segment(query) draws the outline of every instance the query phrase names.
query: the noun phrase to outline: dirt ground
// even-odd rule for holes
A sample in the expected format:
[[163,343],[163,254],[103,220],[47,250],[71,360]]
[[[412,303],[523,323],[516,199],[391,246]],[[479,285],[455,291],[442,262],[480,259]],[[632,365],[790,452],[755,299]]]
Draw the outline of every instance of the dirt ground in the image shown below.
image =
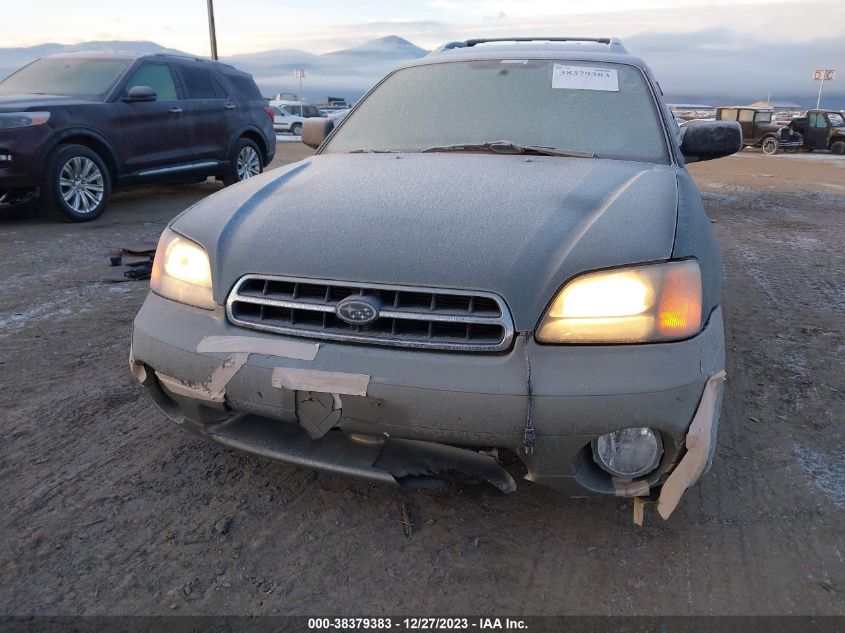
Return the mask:
[[[569,499],[525,482],[510,497],[480,488],[433,492],[400,492],[236,454],[183,432],[158,412],[127,368],[130,326],[147,290],[146,282],[108,283],[108,255],[123,245],[155,240],[168,219],[218,187],[208,184],[119,193],[104,218],[87,225],[54,224],[30,214],[0,217],[0,509],[0,608],[7,614],[649,614],[845,614],[845,428],[843,422],[845,387],[845,159],[828,155],[766,156],[748,153],[691,167],[723,244],[728,381],[717,456],[709,476],[687,494],[668,523],[649,511],[643,529],[632,525],[631,502],[612,499]],[[303,145],[284,143],[274,167],[308,154]],[[400,502],[405,501],[416,529],[409,540],[402,531]]]

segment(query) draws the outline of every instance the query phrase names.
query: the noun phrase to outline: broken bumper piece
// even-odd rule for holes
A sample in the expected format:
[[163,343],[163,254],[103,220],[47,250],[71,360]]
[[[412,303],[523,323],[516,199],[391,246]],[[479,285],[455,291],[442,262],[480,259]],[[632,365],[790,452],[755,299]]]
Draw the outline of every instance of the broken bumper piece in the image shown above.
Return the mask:
[[462,473],[489,483],[505,493],[516,491],[516,485],[510,474],[496,463],[493,458],[473,451],[430,442],[362,435],[334,430],[315,441],[300,427],[294,424],[249,415],[235,417],[221,423],[205,427],[187,426],[192,430],[222,445],[270,459],[306,468],[394,486],[411,487],[439,487],[447,484],[449,473]]
[[[685,456],[683,488],[692,483],[711,459],[716,436],[722,383],[709,381],[724,368],[721,310],[714,310],[701,334],[682,342],[636,346],[572,346],[564,348],[537,344],[530,335],[519,334],[512,349],[501,354],[468,354],[392,349],[312,341],[245,331],[229,324],[222,310],[209,311],[183,306],[150,294],[134,324],[132,370],[162,411],[183,427],[226,446],[297,465],[398,485],[432,484],[463,472],[510,492],[514,481],[487,452],[495,448],[515,452],[526,471],[525,479],[571,496],[617,496],[653,499]],[[619,480],[600,468],[592,454],[592,440],[617,429],[646,426],[661,435],[663,452],[656,470],[633,480]],[[698,442],[688,436],[705,394],[710,407],[709,422],[694,434],[711,433],[710,442]],[[533,453],[523,450],[527,416],[535,439]],[[531,359],[531,395],[526,384],[526,357]],[[674,506],[664,497],[663,512]]]

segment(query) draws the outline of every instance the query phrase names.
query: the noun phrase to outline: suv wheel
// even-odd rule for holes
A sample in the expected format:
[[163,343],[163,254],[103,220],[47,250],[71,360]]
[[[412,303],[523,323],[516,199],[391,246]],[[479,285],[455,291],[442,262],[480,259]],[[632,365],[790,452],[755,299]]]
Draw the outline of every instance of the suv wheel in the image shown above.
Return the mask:
[[302,124],[300,123],[293,123],[295,124],[291,125],[290,131],[293,135],[297,136],[301,135]]
[[227,174],[224,178],[224,184],[227,186],[250,178],[260,174],[263,170],[263,165],[260,152],[258,146],[252,141],[246,138],[241,138],[236,145],[233,154]]
[[94,220],[104,212],[108,202],[111,184],[109,172],[103,160],[96,152],[82,145],[62,145],[50,156],[41,186],[40,197],[41,205],[65,221],[84,222]]
[[845,142],[841,141],[837,141],[831,145],[830,149],[832,153],[841,155],[845,153]]
[[777,138],[773,137],[767,137],[762,141],[761,146],[763,153],[767,155],[774,155],[778,153],[779,147],[779,143]]

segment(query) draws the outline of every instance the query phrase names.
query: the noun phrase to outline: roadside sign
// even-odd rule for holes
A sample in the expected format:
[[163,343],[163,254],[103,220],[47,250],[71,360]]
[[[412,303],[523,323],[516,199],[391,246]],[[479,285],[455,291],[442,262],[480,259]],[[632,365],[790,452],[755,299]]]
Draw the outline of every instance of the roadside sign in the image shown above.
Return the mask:
[[822,82],[820,84],[819,92],[817,100],[816,109],[820,108],[822,89],[825,81],[830,81],[834,79],[836,73],[836,69],[816,69],[813,73],[813,80]]

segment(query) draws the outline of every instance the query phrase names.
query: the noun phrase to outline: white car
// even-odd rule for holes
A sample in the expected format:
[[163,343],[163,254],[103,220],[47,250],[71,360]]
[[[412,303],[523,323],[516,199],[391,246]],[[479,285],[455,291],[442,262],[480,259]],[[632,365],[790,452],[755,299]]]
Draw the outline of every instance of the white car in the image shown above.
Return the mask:
[[329,120],[333,121],[335,127],[341,122],[345,117],[350,111],[350,109],[341,109],[333,111],[326,115]]
[[274,118],[273,124],[275,132],[289,132],[294,135],[298,136],[301,132],[302,124],[306,119],[296,115],[291,114],[276,106],[268,106],[273,110]]

